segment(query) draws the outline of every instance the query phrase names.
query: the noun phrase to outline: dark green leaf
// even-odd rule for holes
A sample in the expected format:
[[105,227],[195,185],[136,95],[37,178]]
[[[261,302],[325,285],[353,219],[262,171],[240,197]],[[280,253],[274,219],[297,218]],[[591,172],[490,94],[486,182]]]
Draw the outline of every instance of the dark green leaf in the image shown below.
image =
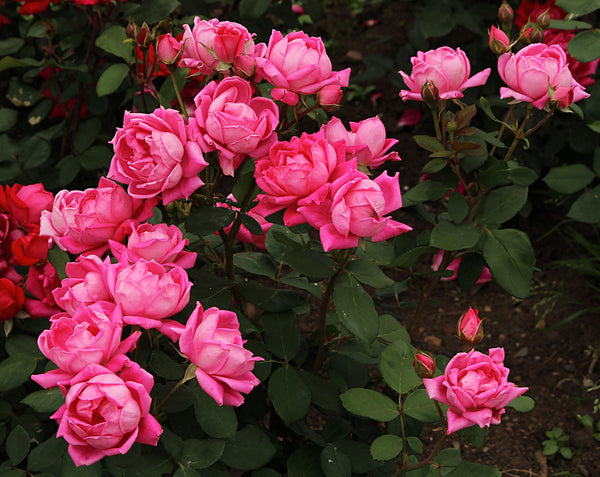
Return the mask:
[[[518,164],[515,166],[511,165],[510,171],[508,175],[508,179],[514,184],[518,186],[522,186],[526,187],[530,185],[536,181],[538,176],[533,170],[527,167],[519,166]],[[513,161],[509,161],[510,164]]]
[[254,274],[266,276],[270,278],[275,279],[277,271],[275,264],[268,254],[259,252],[241,252],[234,254],[234,265],[241,269]]
[[568,20],[564,20],[552,19],[550,22],[549,28],[564,30],[589,29],[594,26],[584,21]]
[[477,180],[483,184],[489,187],[495,187],[505,182],[508,178],[510,171],[509,167],[507,165],[504,161],[500,161],[483,171],[477,176]]
[[412,138],[417,142],[420,147],[430,152],[437,152],[444,151],[444,147],[440,141],[434,137],[422,135],[417,135]]
[[50,390],[42,390],[31,393],[21,400],[21,403],[28,405],[37,412],[44,413],[53,413],[65,402],[65,398],[58,388]]
[[334,292],[334,303],[337,315],[340,320],[345,327],[360,340],[369,343],[373,342],[376,338],[378,333],[378,316],[372,299],[360,284],[350,274],[343,274],[338,279],[335,285]]
[[510,185],[491,191],[486,197],[483,204],[481,215],[481,219],[484,223],[489,224],[499,225],[514,217],[521,209],[525,204],[527,200],[528,188],[515,185]]
[[455,224],[459,224],[467,217],[469,210],[469,205],[467,201],[463,195],[456,191],[451,194],[450,195],[448,203],[448,212],[452,220]]
[[374,288],[384,288],[393,285],[394,281],[386,275],[384,273],[375,263],[365,256],[362,256],[357,259],[352,261],[346,268],[357,280]]
[[65,270],[67,263],[72,262],[67,252],[62,250],[55,244],[48,252],[48,258],[50,262],[57,272],[58,276],[62,280],[68,277]]
[[414,347],[401,340],[398,340],[387,346],[380,356],[379,369],[385,382],[393,389],[402,394],[405,394],[421,383],[421,379],[417,375],[412,364],[416,350]]
[[196,469],[203,469],[208,467],[217,462],[222,455],[225,448],[226,443],[224,440],[214,439],[188,439],[183,442],[182,458],[182,463],[187,466]]
[[72,155],[67,155],[60,160],[56,167],[59,169],[59,184],[61,187],[65,187],[71,183],[77,176],[80,170],[80,164],[78,160]]
[[273,312],[280,312],[290,310],[301,304],[302,300],[296,290],[289,290],[275,289],[264,286],[254,281],[247,281],[238,285],[238,288],[243,298],[251,302],[266,311]]
[[480,428],[477,424],[468,428],[461,430],[460,433],[465,436],[465,438],[469,443],[478,448],[482,447],[485,441],[485,438],[487,434],[487,428]]
[[43,65],[43,60],[36,60],[32,58],[15,58],[10,56],[6,56],[0,59],[0,72],[11,68],[18,67],[31,66],[35,67]]
[[94,142],[101,131],[102,124],[99,118],[92,118],[92,119],[84,121],[80,124],[74,142],[74,148],[75,154],[80,154],[89,148]]
[[264,231],[262,229],[260,224],[255,218],[250,215],[246,214],[241,214],[241,219],[242,225],[246,227],[251,233],[255,235],[260,236],[264,235]]
[[26,430],[21,425],[17,425],[10,433],[7,438],[5,444],[6,453],[10,459],[11,463],[15,466],[22,462],[30,451],[30,437]]
[[428,395],[426,390],[422,389],[418,389],[408,395],[404,401],[402,409],[405,414],[421,422],[439,422],[440,417],[434,402]]
[[271,0],[241,0],[239,7],[240,15],[243,19],[247,19],[254,20],[259,18],[264,15],[267,11],[271,3]]
[[155,349],[151,354],[149,364],[156,375],[169,380],[180,380],[183,376],[186,368],[181,364],[175,361],[168,355],[159,349]]
[[48,469],[61,460],[67,448],[67,444],[64,439],[53,436],[51,438],[43,442],[29,452],[27,464],[27,469],[31,471],[40,471]]
[[350,461],[348,457],[338,449],[332,445],[328,445],[321,451],[320,460],[321,468],[326,477],[351,477],[352,469]]
[[16,53],[24,46],[25,42],[22,38],[16,37],[10,37],[0,41],[0,56],[3,57]]
[[292,311],[287,313],[266,313],[261,316],[260,321],[263,337],[267,350],[279,357],[289,362],[296,356],[300,349],[301,343],[301,337],[296,316]]
[[[428,180],[421,182],[403,194],[403,202],[422,202],[432,200],[437,200],[443,197],[446,193],[450,192],[452,188],[442,183]],[[404,205],[410,205],[409,203]]]
[[339,412],[341,409],[341,405],[337,389],[333,384],[307,371],[300,369],[299,371],[299,375],[302,380],[307,386],[311,394],[311,401],[317,406],[335,412]]
[[317,448],[309,447],[301,447],[296,449],[295,449],[287,460],[286,464],[288,475],[288,477],[324,477],[320,467],[319,458],[320,453]]
[[437,248],[445,250],[459,250],[471,248],[476,245],[479,240],[480,234],[480,228],[474,223],[468,223],[457,225],[451,222],[444,220],[440,220],[440,222],[436,225],[432,231],[430,241],[430,245]]
[[447,160],[440,158],[436,158],[431,160],[423,167],[422,172],[425,174],[433,174],[438,172],[445,168],[448,164]]
[[260,468],[269,462],[275,453],[276,449],[271,442],[269,436],[256,426],[250,425],[239,431],[238,431],[234,440],[226,444],[225,450],[221,459],[225,464],[236,469],[243,470],[251,470]]
[[36,168],[43,164],[50,157],[51,149],[50,143],[36,134],[25,139],[20,145],[18,155],[24,166],[24,168],[28,170]]
[[403,449],[403,439],[399,436],[390,434],[386,434],[379,437],[373,441],[370,447],[370,451],[373,458],[380,461],[394,459]]
[[490,466],[463,461],[460,465],[455,468],[451,473],[447,474],[448,477],[501,477],[501,473],[496,466]]
[[113,93],[119,88],[123,81],[129,74],[129,65],[122,63],[118,63],[110,66],[102,73],[96,85],[96,91],[98,96],[104,96]]
[[388,397],[379,392],[368,389],[358,388],[352,388],[340,395],[340,398],[345,409],[353,414],[373,419],[380,422],[387,422],[392,420],[399,416],[398,404]]
[[306,414],[310,406],[311,398],[311,394],[308,388],[300,378],[295,370],[289,366],[285,365],[274,372],[269,381],[268,390],[268,394],[278,415],[279,415],[287,426],[303,418]]
[[31,355],[31,356],[40,358],[44,356],[38,347],[36,338],[27,335],[11,333],[6,339],[5,347],[8,354],[13,355],[21,353]]
[[144,0],[140,6],[139,10],[135,14],[135,18],[136,22],[141,23],[146,22],[151,25],[159,22],[167,18],[180,4],[180,2],[176,0]]
[[435,4],[419,10],[416,17],[419,29],[422,35],[426,38],[444,36],[452,31],[456,24],[456,19],[448,7],[439,4]]
[[193,208],[190,215],[186,221],[186,229],[187,231],[196,235],[209,235],[231,224],[235,217],[235,212],[228,208],[222,207],[199,206]]
[[590,62],[595,60],[600,57],[600,32],[593,30],[586,30],[579,33],[570,40],[568,46],[568,53],[581,62]]
[[576,14],[578,16],[584,15],[592,12],[600,8],[600,0],[557,0],[556,3],[557,6],[570,13]]
[[573,203],[567,215],[571,218],[584,223],[596,223],[600,222],[600,186],[597,186],[585,192]]
[[552,168],[546,176],[542,180],[552,189],[563,194],[571,194],[583,189],[593,181],[595,175],[593,171],[583,164],[572,164],[566,166],[556,167]]
[[412,268],[417,264],[420,257],[425,254],[435,252],[437,248],[426,246],[420,246],[409,250],[405,252],[394,260],[390,265],[395,267],[408,268]]
[[305,275],[315,281],[320,281],[333,275],[339,268],[338,264],[324,253],[319,252],[305,248],[298,247],[285,254],[281,259],[282,262],[287,264],[295,270]]
[[0,362],[0,392],[11,390],[26,382],[34,371],[37,364],[37,358],[28,354],[18,353],[7,358]]
[[119,57],[129,62],[133,61],[133,44],[128,41],[128,38],[124,27],[116,25],[113,25],[104,31],[96,40],[95,45],[107,52]]
[[88,171],[93,171],[99,169],[107,169],[109,168],[113,152],[109,147],[102,145],[96,145],[86,150],[77,156],[81,166]]
[[449,449],[444,449],[439,452],[434,459],[434,462],[443,467],[454,467],[458,466],[461,462],[460,449],[448,448]]
[[12,109],[6,108],[0,108],[0,132],[7,131],[14,127],[17,121],[18,115],[17,111]]
[[401,340],[410,345],[410,336],[405,328],[399,323],[397,319],[390,315],[385,314],[380,316],[379,331],[378,338],[386,342],[392,343],[398,340]]
[[477,253],[468,253],[462,257],[457,274],[457,283],[462,290],[468,290],[473,286],[481,276],[485,263],[481,255]]

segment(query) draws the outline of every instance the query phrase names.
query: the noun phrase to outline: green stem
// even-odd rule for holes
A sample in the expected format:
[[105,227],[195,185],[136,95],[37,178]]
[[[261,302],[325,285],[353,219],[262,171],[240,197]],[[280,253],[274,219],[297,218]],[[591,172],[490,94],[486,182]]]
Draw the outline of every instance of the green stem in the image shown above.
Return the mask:
[[[509,109],[509,110],[506,114],[504,120],[500,129],[496,138],[500,141],[503,134],[507,127],[507,124],[510,118],[514,113],[515,104],[512,104]],[[493,157],[495,152],[497,148],[497,146],[493,146],[493,147],[490,153],[490,157]]]
[[159,411],[168,401],[178,390],[188,379],[184,376],[169,392],[161,401],[158,405],[156,405],[153,411],[153,414],[156,415]]
[[518,129],[515,132],[512,144],[511,145],[503,160],[506,162],[511,158],[520,140],[524,138],[524,133],[525,127],[527,123],[531,116],[532,108],[531,104],[528,104],[527,111],[526,115]]
[[189,117],[180,91],[176,77],[174,72],[171,72],[170,76],[174,87],[175,92],[177,97],[181,112],[181,113],[187,122],[189,118]]

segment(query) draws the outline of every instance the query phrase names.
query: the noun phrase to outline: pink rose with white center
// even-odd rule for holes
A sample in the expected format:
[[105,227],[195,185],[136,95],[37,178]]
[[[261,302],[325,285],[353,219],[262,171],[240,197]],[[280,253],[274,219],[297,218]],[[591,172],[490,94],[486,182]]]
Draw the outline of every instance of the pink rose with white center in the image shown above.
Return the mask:
[[312,202],[310,198],[299,202],[299,210],[309,224],[319,229],[321,241],[325,251],[356,247],[361,237],[370,237],[373,242],[386,240],[411,230],[409,226],[391,219],[388,215],[402,206],[398,175],[389,176],[385,172],[372,181],[366,175],[358,171],[353,171],[342,176],[332,183],[330,198],[319,203]]
[[[498,60],[498,70],[501,77],[508,87],[500,87],[500,98],[512,98],[518,101],[529,102],[538,109],[542,109],[553,100],[559,101],[559,107],[566,107],[571,103],[589,97],[582,87],[573,77],[569,69],[567,57],[565,51],[558,45],[547,45],[540,43],[533,43],[522,49],[515,54],[507,53],[500,56]],[[555,98],[554,92],[559,93]]]
[[25,290],[36,298],[25,297],[24,308],[33,318],[48,317],[63,310],[56,303],[52,292],[61,286],[61,281],[56,271],[50,262],[44,264],[30,267],[27,276],[25,284]]
[[127,245],[119,242],[109,241],[110,248],[113,255],[117,260],[132,263],[142,259],[148,261],[152,260],[163,265],[176,265],[186,269],[193,267],[198,253],[185,251],[184,247],[188,245],[188,239],[183,239],[183,233],[177,226],[173,225],[168,226],[163,223],[154,225],[146,222],[136,227],[132,227],[127,240]]
[[134,348],[142,332],[137,331],[128,336],[125,340],[121,341],[124,324],[120,307],[110,302],[101,301],[88,305],[81,305],[72,316],[68,313],[59,313],[52,316],[50,329],[44,330],[38,338],[38,347],[45,356],[57,365],[58,369],[49,371],[41,375],[36,375],[33,379],[44,388],[50,388],[69,380],[86,366],[93,363],[103,365],[109,363],[114,356],[121,355],[129,352]]
[[123,311],[123,319],[125,323],[140,326],[146,329],[155,328],[176,342],[184,326],[173,320],[165,319],[179,313],[188,303],[190,296],[191,283],[185,270],[179,266],[167,267],[155,262],[141,259],[130,265],[123,265],[117,273],[114,281],[110,282],[111,292],[115,303],[120,304]]
[[322,128],[326,139],[330,142],[344,141],[346,148],[346,154],[347,158],[356,157],[359,166],[375,168],[387,161],[396,161],[400,160],[398,153],[393,151],[388,153],[385,152],[399,141],[395,139],[387,139],[385,127],[380,118],[376,116],[359,122],[350,122],[351,131],[347,131],[339,118],[334,117]]
[[130,220],[137,224],[148,219],[152,216],[152,209],[157,203],[156,199],[143,200],[130,197],[122,187],[110,180],[102,177],[97,188],[71,191],[63,190],[56,195],[52,211],[42,211],[40,223],[40,235],[51,236],[61,249],[74,254],[91,254],[101,256],[109,249],[108,240],[123,241]]
[[205,311],[199,302],[189,318],[179,341],[180,350],[195,366],[195,375],[201,387],[208,394],[220,405],[240,406],[244,401],[242,394],[247,394],[260,382],[252,373],[255,362],[263,359],[254,355],[242,346],[246,342],[242,340],[237,317],[234,312],[220,309],[213,307]]
[[108,176],[113,179],[128,185],[128,194],[135,199],[146,199],[161,195],[163,203],[167,204],[177,199],[186,199],[205,183],[197,175],[208,165],[198,144],[190,138],[184,119],[177,110],[160,108],[149,114],[125,112],[122,128],[118,128],[114,138],[109,142],[113,145],[114,153]]
[[302,133],[300,137],[295,136],[289,141],[278,142],[270,149],[269,155],[256,161],[254,176],[257,184],[265,193],[258,195],[259,204],[253,209],[255,213],[265,217],[285,208],[284,221],[287,226],[304,223],[305,219],[297,210],[299,200],[313,196],[313,201],[318,202],[325,199],[329,193],[330,183],[345,172],[356,167],[356,162],[346,161],[345,145],[339,141],[333,144],[326,140],[322,130],[313,134]]
[[430,398],[450,406],[447,412],[448,426],[447,433],[449,434],[476,424],[481,428],[501,423],[501,415],[505,413],[505,408],[512,400],[526,392],[529,388],[519,387],[508,381],[509,369],[503,365],[505,354],[503,348],[494,348],[489,350],[489,356],[472,349],[469,353],[460,353],[453,357],[446,367],[443,375],[429,379],[422,379]]
[[256,58],[256,62],[260,76],[276,87],[270,92],[273,98],[293,106],[299,102],[299,95],[310,95],[318,93],[324,87],[334,85],[345,87],[349,84],[350,68],[340,71],[333,71],[331,61],[327,54],[321,38],[311,37],[300,31],[293,31],[284,37],[281,32],[273,29],[264,58]]
[[161,425],[150,413],[151,401],[150,392],[154,384],[152,375],[145,371],[136,363],[121,354],[119,366],[106,367],[96,364],[89,364],[69,381],[64,404],[50,417],[58,422],[57,437],[63,437],[68,443],[68,451],[75,464],[89,466],[107,456],[123,454],[127,453],[135,442],[151,445],[156,445],[162,430]]
[[220,83],[213,81],[200,91],[194,100],[196,108],[190,121],[190,129],[194,131],[196,140],[204,152],[218,151],[219,162],[224,174],[233,176],[236,169],[248,155],[255,158],[268,154],[270,148],[277,140],[276,130],[279,120],[279,110],[275,103],[267,98],[253,96],[253,88],[249,82],[239,77],[224,78]]
[[471,69],[469,60],[465,53],[459,48],[455,50],[446,46],[436,49],[425,52],[417,51],[417,56],[410,59],[413,66],[410,77],[404,71],[399,72],[409,90],[401,90],[400,97],[405,101],[410,100],[423,101],[421,92],[423,87],[427,82],[431,82],[437,89],[440,100],[462,98],[464,89],[485,84],[491,72],[490,67],[470,77]]

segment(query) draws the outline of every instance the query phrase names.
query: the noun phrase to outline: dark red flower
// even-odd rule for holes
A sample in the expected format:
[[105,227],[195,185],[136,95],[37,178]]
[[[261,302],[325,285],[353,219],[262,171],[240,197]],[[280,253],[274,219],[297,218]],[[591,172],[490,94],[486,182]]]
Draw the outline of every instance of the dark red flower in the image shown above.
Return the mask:
[[24,291],[20,286],[16,285],[10,280],[6,278],[0,278],[0,323],[12,319],[21,310],[24,303],[25,297]]

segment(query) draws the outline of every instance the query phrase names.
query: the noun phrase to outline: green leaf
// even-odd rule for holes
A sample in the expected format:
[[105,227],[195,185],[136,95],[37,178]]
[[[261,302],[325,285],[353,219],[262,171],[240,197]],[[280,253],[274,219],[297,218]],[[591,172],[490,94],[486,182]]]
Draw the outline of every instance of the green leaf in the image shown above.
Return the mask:
[[240,15],[243,19],[247,19],[254,20],[259,18],[265,14],[268,10],[272,0],[241,0],[239,7]]
[[475,425],[459,431],[465,438],[469,443],[478,448],[482,447],[485,441],[485,438],[487,434],[487,428],[481,428],[477,425]]
[[30,170],[36,168],[45,163],[50,156],[51,150],[51,144],[37,134],[25,139],[20,145],[18,155],[23,163],[23,167],[27,170]]
[[266,349],[277,356],[289,362],[296,356],[300,349],[301,345],[301,337],[296,316],[292,311],[285,313],[264,313],[260,319],[260,323],[262,330],[262,334]]
[[65,398],[58,388],[48,390],[42,390],[31,393],[21,400],[21,403],[28,405],[37,412],[42,413],[54,413],[61,405],[65,403]]
[[600,147],[596,147],[594,151],[593,164],[593,169],[595,173],[600,175]]
[[351,463],[348,457],[333,445],[328,445],[321,451],[320,460],[321,468],[326,477],[351,477],[352,471]]
[[30,451],[30,437],[26,430],[21,425],[17,425],[10,433],[7,438],[5,444],[6,453],[10,459],[11,463],[15,466],[22,462]]
[[402,394],[406,394],[415,387],[421,384],[422,380],[417,375],[412,364],[416,350],[413,346],[403,341],[399,340],[387,346],[380,356],[379,369],[385,382],[393,389]]
[[356,415],[367,417],[379,422],[387,422],[396,418],[399,414],[398,405],[390,398],[379,392],[368,389],[358,388],[352,388],[340,395],[340,398],[345,409]]
[[140,24],[146,22],[151,25],[159,22],[167,18],[180,4],[180,2],[176,0],[144,0],[141,4],[139,10],[135,13],[134,17],[137,23]]
[[515,216],[522,208],[525,204],[527,200],[528,188],[515,185],[510,185],[493,190],[487,195],[484,201],[481,214],[481,220],[485,223],[498,225],[503,223]]
[[384,461],[385,460],[390,460],[396,457],[403,449],[403,439],[399,436],[390,434],[386,434],[378,437],[371,443],[370,450],[373,459]]
[[477,180],[483,184],[489,187],[495,187],[503,183],[505,183],[508,178],[509,172],[510,174],[510,169],[504,161],[500,161],[483,171],[477,176]]
[[440,451],[434,458],[434,462],[441,466],[446,467],[454,467],[459,466],[461,462],[460,449],[448,448]]
[[44,60],[36,60],[32,58],[15,58],[10,56],[6,56],[0,59],[0,72],[9,69],[16,67],[22,67],[26,66],[37,67],[43,65]]
[[48,258],[50,262],[57,272],[58,276],[62,280],[68,277],[65,270],[67,263],[71,262],[71,260],[68,253],[59,248],[55,243],[52,248],[48,252]]
[[452,190],[452,188],[442,183],[430,180],[426,180],[421,182],[403,194],[403,201],[416,202],[422,202],[432,200],[437,200],[441,198]]
[[99,117],[81,122],[74,141],[74,148],[75,154],[80,154],[92,146],[93,143],[101,132],[102,125]]
[[25,41],[21,38],[17,37],[10,37],[0,41],[0,56],[3,57],[16,53],[25,45]]
[[346,268],[357,280],[374,288],[384,288],[393,285],[394,281],[385,274],[375,263],[365,256],[362,256],[357,259],[352,261]]
[[298,247],[287,253],[282,257],[281,261],[291,267],[296,271],[305,275],[315,281],[320,281],[333,275],[339,268],[338,264],[324,253],[312,250],[302,247]]
[[402,409],[403,413],[421,422],[439,422],[440,417],[434,402],[428,395],[425,389],[418,389],[408,395],[404,401]]
[[268,254],[257,252],[241,252],[234,254],[234,265],[237,267],[250,273],[269,277],[270,278],[275,279],[277,270],[274,262]]
[[235,439],[227,443],[221,460],[227,465],[236,469],[243,470],[254,470],[262,467],[270,461],[276,451],[268,435],[259,428],[249,424],[247,427],[237,432]]
[[37,364],[37,358],[28,354],[18,353],[7,358],[0,362],[0,392],[9,391],[28,381],[35,369]]
[[0,108],[0,132],[8,131],[13,128],[16,124],[18,116],[18,112],[15,110],[7,108]]
[[287,426],[301,419],[307,414],[311,401],[311,394],[308,388],[291,366],[285,365],[274,372],[269,380],[268,389],[268,394],[278,415],[279,415]]
[[456,25],[456,18],[449,9],[451,8],[433,4],[435,5],[430,5],[426,8],[421,8],[417,13],[416,18],[419,29],[424,38],[437,37],[443,36],[451,32]]
[[5,347],[7,352],[9,355],[22,354],[28,354],[34,357],[41,358],[44,356],[38,347],[36,338],[27,335],[11,333],[6,339]]
[[556,167],[552,168],[546,176],[542,180],[552,189],[563,194],[571,194],[583,189],[593,181],[595,175],[593,171],[583,164],[572,164],[566,166]]
[[536,259],[528,237],[524,232],[513,229],[493,230],[485,229],[483,244],[483,251],[484,257],[496,282],[510,294],[518,298],[524,298],[529,297],[533,267]]
[[[425,174],[433,174],[438,172],[445,168],[448,164],[448,160],[440,158],[436,158],[431,160],[423,167],[422,172]],[[449,153],[453,154],[450,150]]]
[[448,212],[452,221],[456,224],[460,224],[467,216],[469,212],[469,205],[466,199],[463,195],[458,192],[454,192],[449,196],[448,207]]
[[507,406],[511,407],[518,411],[522,413],[531,411],[535,405],[535,401],[531,398],[527,396],[520,396],[512,400]]
[[418,246],[407,251],[403,253],[393,261],[390,265],[394,267],[409,268],[416,266],[421,256],[428,253],[436,252],[436,248],[427,246]]
[[569,41],[568,48],[569,54],[581,62],[590,62],[600,57],[600,32],[593,30],[587,30],[577,34]]
[[205,391],[198,387],[194,387],[195,402],[194,403],[194,411],[196,420],[202,429],[211,437],[221,439],[231,439],[235,437],[238,423],[234,409],[230,406],[219,406]]
[[417,437],[411,436],[407,438],[407,440],[408,446],[417,454],[421,454],[423,450],[423,444],[421,440]]
[[324,474],[322,473],[319,460],[320,453],[315,447],[299,447],[294,450],[286,462],[287,473],[288,477],[323,477]]
[[457,225],[446,220],[440,220],[440,222],[436,225],[432,231],[430,241],[430,245],[444,250],[459,250],[471,248],[476,245],[479,240],[480,234],[480,228],[474,223],[468,223]]
[[335,412],[339,412],[341,409],[341,405],[337,388],[331,383],[307,371],[300,369],[298,372],[300,377],[310,391],[311,395],[311,401],[317,406]]
[[[508,179],[514,184],[518,186],[522,186],[526,187],[530,185],[536,181],[538,176],[535,171],[527,167],[522,166],[512,164],[508,175]],[[510,164],[513,161],[509,161]]]
[[122,83],[125,78],[129,75],[129,65],[122,63],[114,64],[108,67],[100,76],[96,85],[96,91],[98,96],[104,96],[112,93],[116,91]]
[[244,299],[249,301],[266,311],[271,312],[281,312],[290,310],[300,305],[303,301],[296,290],[292,290],[276,289],[264,286],[255,281],[248,281],[239,284],[238,287],[240,293]]
[[557,0],[556,3],[557,6],[570,13],[576,14],[578,16],[584,15],[592,12],[600,8],[600,0]]
[[358,282],[358,281],[348,274],[343,274],[338,279],[335,285],[333,296],[334,296],[334,303],[337,315],[342,324],[355,336],[360,340],[367,343],[373,342],[377,337],[379,325],[378,322],[378,315],[371,297]]
[[550,22],[549,28],[564,30],[589,29],[594,27],[591,24],[583,21],[569,20],[564,20],[552,19]]
[[169,380],[179,380],[183,377],[185,370],[183,365],[175,361],[168,355],[159,349],[155,349],[151,354],[149,364],[156,375]]
[[469,290],[475,284],[482,274],[485,263],[482,256],[477,253],[468,253],[462,257],[457,274],[457,283],[462,290]]
[[413,138],[418,145],[422,148],[430,152],[438,152],[446,150],[443,145],[437,138],[429,136],[421,135],[415,135]]
[[88,171],[92,171],[100,169],[108,169],[113,153],[109,147],[102,145],[95,145],[76,156],[82,168]]
[[496,466],[488,466],[483,464],[479,464],[463,461],[450,473],[446,475],[449,477],[501,477],[501,473]]
[[223,207],[198,206],[193,208],[190,215],[186,220],[186,230],[196,235],[209,235],[231,224],[235,218],[235,213],[233,210]]
[[67,442],[63,439],[54,436],[43,442],[29,452],[27,464],[27,469],[31,471],[41,471],[51,468],[56,463],[61,460],[67,449]]
[[65,187],[69,184],[75,179],[78,174],[80,170],[80,164],[78,160],[72,155],[68,155],[63,157],[56,166],[59,170],[59,178],[58,182],[61,187]]
[[600,186],[597,186],[585,192],[572,204],[567,216],[578,221],[586,223],[596,223],[600,222]]
[[123,59],[129,63],[133,61],[133,44],[129,41],[124,27],[117,25],[113,25],[104,31],[96,40],[95,45],[105,51]]
[[188,439],[184,441],[181,460],[187,466],[197,470],[206,468],[217,462],[222,455],[227,441],[216,439]]

